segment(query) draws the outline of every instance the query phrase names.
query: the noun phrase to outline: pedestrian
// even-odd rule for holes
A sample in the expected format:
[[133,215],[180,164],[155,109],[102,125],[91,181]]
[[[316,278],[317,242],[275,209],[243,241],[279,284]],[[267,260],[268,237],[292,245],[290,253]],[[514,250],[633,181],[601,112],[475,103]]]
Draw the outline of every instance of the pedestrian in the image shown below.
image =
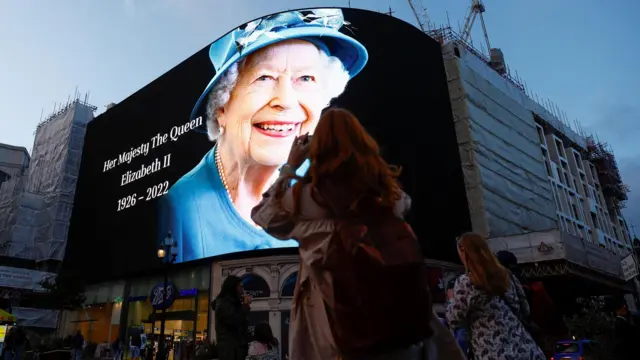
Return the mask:
[[466,233],[457,239],[458,253],[466,272],[455,281],[453,297],[447,307],[446,316],[449,324],[452,328],[465,327],[469,328],[472,358],[476,360],[504,360],[511,359],[546,360],[545,356],[525,327],[523,320],[529,316],[529,306],[523,289],[518,280],[500,264],[490,249],[485,238],[475,233]]
[[558,341],[570,338],[570,334],[562,316],[555,305],[544,284],[542,281],[531,281],[523,276],[521,269],[518,265],[518,258],[512,253],[505,250],[496,252],[496,256],[502,266],[509,270],[514,277],[519,281],[523,288],[530,308],[530,315],[528,319],[524,319],[529,332],[548,357],[551,357],[555,351],[555,345]]
[[122,346],[122,341],[120,337],[118,337],[111,345],[111,350],[113,355],[113,359],[116,360],[122,360],[122,355],[123,351]]
[[141,350],[142,345],[141,330],[138,328],[132,328],[132,333],[130,337],[129,345],[130,357],[134,360],[140,360]]
[[84,338],[80,330],[77,330],[77,331],[72,340],[73,358],[75,360],[81,360],[82,356],[82,353],[84,345]]
[[231,275],[224,280],[220,293],[216,298],[213,304],[215,320],[215,324],[217,348],[219,360],[244,360],[247,355],[248,347],[248,316],[250,309],[251,297],[245,294],[241,278]]
[[24,355],[27,343],[27,339],[25,331],[22,327],[15,327],[14,350],[14,355],[13,360],[22,360]]
[[[469,332],[466,325],[455,327],[451,327],[447,324],[454,335],[459,346],[464,354],[469,358]],[[451,304],[454,299],[454,293],[455,279],[449,281],[447,288],[447,304]],[[445,322],[446,324],[446,317]]]
[[614,332],[615,336],[614,355],[616,359],[631,359],[637,357],[636,342],[640,339],[638,336],[638,329],[630,321],[630,316],[626,302],[623,296],[618,296],[612,299],[612,303],[615,316],[615,323]]
[[261,322],[254,328],[254,340],[249,343],[248,360],[280,360],[279,349],[279,343],[277,339],[273,334],[269,323],[265,322]]
[[15,333],[16,329],[15,327],[11,327],[6,335],[3,343],[2,352],[2,358],[5,360],[13,360],[15,352]]
[[[402,191],[398,179],[400,168],[388,164],[380,155],[379,147],[353,114],[344,109],[330,108],[322,115],[313,135],[303,134],[294,140],[287,163],[282,167],[280,176],[252,212],[252,219],[276,239],[294,239],[298,242],[301,261],[291,313],[289,352],[291,359],[317,360],[350,359],[422,359],[429,349],[428,342],[435,333],[432,324],[439,324],[432,310],[426,266],[419,242],[404,218],[410,207],[410,197]],[[300,177],[294,172],[308,159],[310,165],[307,173]]]
[[145,334],[145,330],[143,326],[141,326],[140,329],[140,358],[142,359],[146,359],[147,343],[147,335]]

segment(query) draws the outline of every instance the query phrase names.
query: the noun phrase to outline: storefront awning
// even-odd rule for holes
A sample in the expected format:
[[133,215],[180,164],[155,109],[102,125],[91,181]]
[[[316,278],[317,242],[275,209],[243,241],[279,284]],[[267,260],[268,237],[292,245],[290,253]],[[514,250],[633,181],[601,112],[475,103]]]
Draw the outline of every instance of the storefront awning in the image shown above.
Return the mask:
[[5,311],[1,309],[0,310],[0,323],[7,322],[16,322],[16,317]]

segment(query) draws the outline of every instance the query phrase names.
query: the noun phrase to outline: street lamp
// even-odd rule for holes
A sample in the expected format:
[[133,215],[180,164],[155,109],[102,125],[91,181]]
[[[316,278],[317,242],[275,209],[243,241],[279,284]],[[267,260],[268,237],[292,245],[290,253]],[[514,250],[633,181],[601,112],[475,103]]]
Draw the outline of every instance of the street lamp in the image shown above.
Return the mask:
[[[177,251],[177,245],[174,241],[169,230],[166,238],[157,251],[158,258],[163,266],[164,279],[163,286],[163,292],[161,316],[160,340],[158,343],[158,352],[156,356],[156,360],[166,360],[165,331],[165,318],[167,294],[169,267],[176,261]],[[167,256],[169,254],[172,256]]]

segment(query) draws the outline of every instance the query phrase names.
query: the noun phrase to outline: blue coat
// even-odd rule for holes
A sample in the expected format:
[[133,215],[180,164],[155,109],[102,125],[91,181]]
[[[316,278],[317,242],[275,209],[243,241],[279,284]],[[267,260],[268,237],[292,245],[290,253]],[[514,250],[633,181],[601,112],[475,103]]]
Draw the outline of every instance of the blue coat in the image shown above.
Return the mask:
[[[220,178],[214,158],[215,145],[194,168],[177,181],[159,201],[159,214],[158,231],[159,243],[163,242],[169,230],[177,245],[178,252],[176,262],[181,262],[235,252],[270,248],[293,247],[298,245],[295,240],[278,240],[268,235],[265,231],[246,222],[237,212]],[[308,160],[297,171],[298,175],[303,175],[309,167]]]

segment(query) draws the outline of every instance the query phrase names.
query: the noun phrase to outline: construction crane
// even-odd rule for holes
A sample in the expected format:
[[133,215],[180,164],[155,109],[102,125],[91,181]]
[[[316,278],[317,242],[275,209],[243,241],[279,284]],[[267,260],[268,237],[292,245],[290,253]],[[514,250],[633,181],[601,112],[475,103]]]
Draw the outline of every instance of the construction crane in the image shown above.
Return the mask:
[[422,31],[426,33],[433,29],[432,24],[428,16],[426,8],[422,4],[420,0],[408,0],[410,6],[415,16],[419,26]]
[[[488,34],[483,16],[483,14],[486,10],[482,0],[472,0],[470,8],[466,17],[464,26],[461,37],[464,42],[469,43],[471,38],[471,33],[473,25],[477,17],[479,16],[483,32],[489,57],[488,60],[488,64],[497,72],[502,75],[504,75],[508,72],[502,51],[498,48],[492,48],[490,43]],[[521,85],[517,86],[521,88]]]
[[482,26],[483,32],[485,39],[488,52],[491,48],[488,34],[483,16],[483,14],[486,10],[484,5],[481,0],[473,0],[465,20],[465,24],[461,36],[465,42],[469,42],[471,38],[471,31],[475,21],[478,16]]

